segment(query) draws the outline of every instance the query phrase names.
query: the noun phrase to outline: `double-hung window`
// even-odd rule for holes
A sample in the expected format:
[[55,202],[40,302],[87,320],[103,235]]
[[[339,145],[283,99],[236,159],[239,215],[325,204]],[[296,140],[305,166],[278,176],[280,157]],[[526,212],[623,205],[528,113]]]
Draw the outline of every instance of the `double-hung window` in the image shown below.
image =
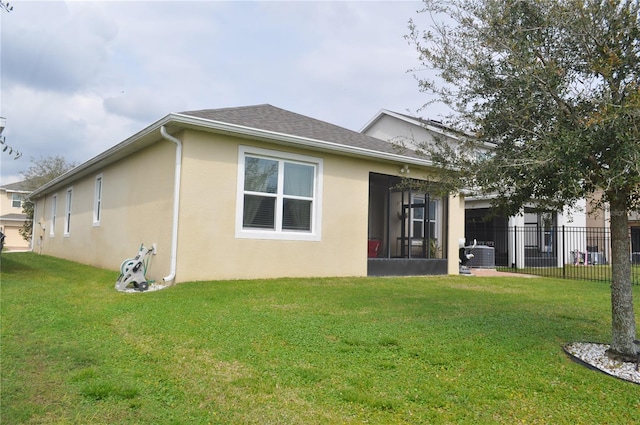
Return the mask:
[[70,225],[72,210],[72,201],[73,189],[69,187],[66,192],[65,214],[64,225],[64,233],[65,237],[70,235]]
[[99,226],[101,217],[102,197],[103,179],[103,175],[99,174],[95,179],[94,203],[93,218],[93,226]]
[[57,194],[52,195],[51,215],[50,234],[51,237],[55,236],[56,219],[57,209]]
[[21,194],[15,193],[13,193],[12,196],[12,207],[15,208],[20,208],[22,205],[23,198]]
[[242,238],[282,239],[295,240],[320,240],[320,231],[322,160],[318,158],[241,146],[239,152],[238,193],[237,197],[236,236]]

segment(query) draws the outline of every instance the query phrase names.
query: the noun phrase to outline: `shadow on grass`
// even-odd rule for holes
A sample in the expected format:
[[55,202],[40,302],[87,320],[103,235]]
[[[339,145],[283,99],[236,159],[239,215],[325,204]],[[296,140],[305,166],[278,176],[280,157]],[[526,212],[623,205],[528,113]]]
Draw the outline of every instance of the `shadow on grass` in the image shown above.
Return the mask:
[[9,275],[29,271],[33,271],[34,269],[28,265],[23,262],[18,261],[14,258],[17,254],[6,253],[2,253],[0,256],[0,273]]

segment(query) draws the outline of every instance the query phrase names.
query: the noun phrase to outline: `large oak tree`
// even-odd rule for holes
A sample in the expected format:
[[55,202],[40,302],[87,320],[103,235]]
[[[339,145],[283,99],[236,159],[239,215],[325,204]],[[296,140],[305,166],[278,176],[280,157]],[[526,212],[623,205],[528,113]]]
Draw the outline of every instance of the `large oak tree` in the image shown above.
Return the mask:
[[[450,188],[475,187],[486,193],[498,194],[494,205],[511,214],[517,213],[526,203],[557,210],[598,193],[603,193],[598,208],[609,208],[612,240],[612,337],[610,353],[627,357],[635,355],[635,318],[633,309],[628,214],[640,206],[640,8],[638,0],[425,0],[423,10],[411,22],[407,38],[418,50],[422,67],[414,71],[421,88],[452,109],[453,124],[472,135],[461,150],[439,143],[427,148],[434,160],[451,173]],[[487,142],[497,144],[490,155],[480,155],[482,144]]]

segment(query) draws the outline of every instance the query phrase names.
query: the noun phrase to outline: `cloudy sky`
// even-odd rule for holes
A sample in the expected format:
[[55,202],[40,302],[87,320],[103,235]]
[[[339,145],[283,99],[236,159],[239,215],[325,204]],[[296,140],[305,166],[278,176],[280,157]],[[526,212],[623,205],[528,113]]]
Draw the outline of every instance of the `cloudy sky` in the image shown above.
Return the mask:
[[[11,13],[0,10],[1,62],[0,116],[6,117],[6,143],[22,152],[22,157],[15,161],[6,152],[1,155],[1,185],[21,180],[20,172],[29,168],[32,158],[60,155],[70,162],[84,162],[171,112],[267,103],[358,131],[381,109],[415,113],[428,99],[420,93],[410,68],[418,66],[417,54],[404,38],[409,18],[425,19],[415,12],[421,7],[420,1],[231,1],[103,1],[37,1],[13,0]],[[422,116],[437,119],[441,112],[434,107],[421,112]]]

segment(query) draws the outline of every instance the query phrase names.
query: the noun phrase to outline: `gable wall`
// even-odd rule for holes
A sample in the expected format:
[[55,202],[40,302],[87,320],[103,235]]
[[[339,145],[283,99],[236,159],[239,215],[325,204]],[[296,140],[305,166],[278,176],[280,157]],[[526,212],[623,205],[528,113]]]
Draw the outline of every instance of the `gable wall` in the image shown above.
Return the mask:
[[414,149],[418,148],[421,144],[433,142],[434,139],[432,134],[422,127],[411,124],[388,115],[384,115],[370,126],[364,134],[393,143],[402,145],[407,148]]

